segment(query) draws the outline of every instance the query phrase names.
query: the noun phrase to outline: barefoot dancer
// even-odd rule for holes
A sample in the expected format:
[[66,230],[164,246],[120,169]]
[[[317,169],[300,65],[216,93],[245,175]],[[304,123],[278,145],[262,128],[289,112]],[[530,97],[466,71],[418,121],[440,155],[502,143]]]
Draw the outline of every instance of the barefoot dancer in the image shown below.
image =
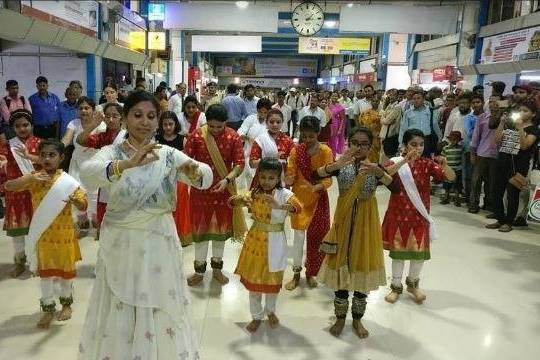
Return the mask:
[[318,273],[325,254],[319,251],[322,240],[330,228],[330,217],[329,202],[327,190],[332,184],[332,178],[320,179],[312,178],[312,172],[324,166],[333,162],[332,150],[326,145],[322,144],[317,140],[320,129],[320,120],[313,116],[305,116],[300,123],[300,136],[301,144],[292,150],[288,161],[286,181],[288,185],[293,185],[292,190],[303,204],[303,211],[291,215],[291,226],[294,231],[293,260],[293,266],[294,278],[284,286],[288,290],[294,290],[299,284],[304,252],[304,243],[307,237],[306,263],[306,280],[309,287],[313,288],[317,286],[316,276]]
[[[29,111],[21,109],[13,112],[10,118],[10,124],[14,131],[16,136],[0,146],[0,158],[5,159],[7,180],[15,179],[34,171],[34,164],[38,162],[38,149],[41,139],[33,136],[32,131],[33,126],[32,115]],[[5,193],[6,211],[4,221],[4,229],[6,230],[7,236],[12,237],[14,248],[14,259],[15,267],[11,273],[12,277],[17,277],[25,271],[26,258],[24,249],[25,245],[25,236],[27,235],[33,211],[30,193],[27,191],[13,192],[6,189]]]
[[[282,164],[276,159],[270,158],[264,158],[259,162],[258,171],[258,184],[251,194],[246,196],[241,195],[231,198],[231,204],[249,206],[254,222],[250,229],[244,242],[235,273],[240,275],[242,284],[249,290],[250,309],[253,320],[247,325],[247,330],[252,333],[258,329],[265,314],[267,315],[270,327],[274,328],[278,326],[279,320],[275,314],[275,309],[277,297],[282,285],[283,275],[287,262],[287,243],[284,230],[284,223],[288,212],[295,213],[299,211],[302,206],[290,190],[281,187]],[[265,294],[265,307],[262,306],[262,294]]]
[[223,254],[225,241],[232,237],[239,239],[243,238],[247,230],[242,209],[238,208],[233,210],[227,205],[228,197],[236,195],[236,185],[235,180],[241,173],[245,162],[242,142],[239,136],[233,129],[226,127],[227,113],[226,108],[219,104],[214,104],[209,107],[206,113],[207,124],[190,134],[184,148],[184,152],[194,159],[207,164],[212,168],[214,175],[214,181],[210,190],[192,189],[190,194],[192,227],[192,236],[195,246],[195,259],[194,263],[195,273],[187,280],[190,286],[201,284],[206,269],[209,243],[212,242],[212,251],[211,266],[213,270],[213,278],[223,285],[227,284],[229,280],[222,272],[223,266]]
[[40,328],[48,329],[55,312],[55,286],[59,289],[59,302],[63,307],[57,318],[60,322],[71,318],[73,298],[72,293],[73,279],[76,275],[76,262],[81,260],[81,256],[72,216],[71,204],[83,212],[87,206],[86,194],[81,190],[79,183],[72,177],[60,169],[63,158],[64,144],[53,140],[43,140],[40,145],[40,160],[43,170],[25,175],[17,179],[6,182],[5,186],[8,191],[18,191],[27,190],[31,193],[34,212],[25,249],[30,265],[30,270],[41,278],[41,307],[43,314],[37,325]]
[[361,320],[365,312],[367,303],[367,294],[386,283],[381,231],[375,194],[379,181],[389,187],[393,179],[383,169],[366,160],[372,146],[373,136],[369,129],[361,127],[353,130],[349,139],[350,150],[334,163],[318,169],[316,175],[320,178],[331,176],[337,176],[340,195],[338,201],[332,227],[324,239],[321,249],[326,255],[319,274],[319,280],[335,291],[334,308],[337,322],[329,329],[332,335],[339,336],[343,329],[349,306],[349,293],[354,292],[351,309],[355,333],[361,338],[367,337],[369,333],[362,324]]
[[455,178],[455,173],[447,164],[444,158],[438,158],[439,164],[428,158],[418,158],[424,151],[424,133],[416,128],[405,131],[403,138],[404,154],[406,158],[400,157],[391,159],[387,167],[388,172],[393,175],[399,190],[391,195],[382,226],[384,246],[385,250],[389,250],[392,261],[392,274],[391,291],[384,299],[390,303],[395,303],[403,291],[402,278],[405,260],[410,260],[409,275],[406,280],[407,289],[413,296],[419,305],[427,298],[419,289],[419,277],[424,261],[430,259],[430,242],[435,234],[434,230],[433,218],[429,215],[430,207],[431,177],[441,181],[447,180],[452,182]]

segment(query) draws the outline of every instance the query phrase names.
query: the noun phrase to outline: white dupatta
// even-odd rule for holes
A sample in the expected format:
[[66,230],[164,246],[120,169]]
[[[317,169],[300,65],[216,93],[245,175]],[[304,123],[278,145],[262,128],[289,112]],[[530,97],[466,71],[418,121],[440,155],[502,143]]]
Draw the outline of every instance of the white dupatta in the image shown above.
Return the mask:
[[[118,133],[114,140],[112,144],[115,145],[121,144],[123,140],[124,140],[127,133],[126,129],[121,129]],[[100,187],[98,196],[98,200],[103,203],[107,203],[108,199],[108,193],[106,189]]]
[[[288,250],[286,237],[284,231],[279,231],[277,232],[268,232],[268,258],[269,272],[273,272],[284,271],[287,266],[287,260]],[[289,189],[276,189],[274,196],[278,204],[282,205],[286,203],[293,194]],[[271,224],[283,224],[288,214],[286,210],[272,209],[271,212]]]
[[[437,239],[437,234],[434,220],[427,210],[421,198],[417,187],[414,180],[411,169],[408,163],[406,163],[399,168],[398,173],[404,188],[411,202],[415,207],[422,217],[424,217],[429,223],[429,233],[430,241]],[[391,159],[394,163],[398,163],[404,159],[403,157],[395,157]]]
[[18,148],[26,148],[25,144],[17,137],[15,137],[9,140],[10,150],[19,168],[23,175],[29,174],[35,170],[33,165],[31,161],[22,157],[16,150]]
[[277,145],[275,141],[268,132],[269,131],[265,131],[259,135],[255,140],[255,141],[260,147],[262,151],[262,158],[274,158],[279,159],[279,154]]
[[63,172],[53,184],[35,211],[31,221],[25,247],[25,252],[30,264],[30,270],[35,273],[38,267],[37,252],[37,244],[42,235],[53,222],[64,208],[69,197],[81,184],[67,173]]

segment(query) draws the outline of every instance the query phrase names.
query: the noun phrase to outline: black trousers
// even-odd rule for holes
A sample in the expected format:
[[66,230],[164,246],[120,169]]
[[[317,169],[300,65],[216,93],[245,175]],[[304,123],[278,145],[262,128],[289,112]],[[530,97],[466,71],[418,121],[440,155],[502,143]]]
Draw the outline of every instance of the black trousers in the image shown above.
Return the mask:
[[38,125],[34,125],[33,130],[33,135],[39,138],[44,139],[58,139],[57,127],[54,125],[44,126]]
[[[520,167],[512,164],[512,160],[510,156],[506,154],[499,154],[496,164],[496,174],[493,187],[493,205],[496,218],[500,224],[505,224],[512,225],[518,212],[520,190],[508,182],[510,178],[514,175],[514,171],[520,173],[524,176],[527,176],[528,169],[520,169]],[[504,199],[505,191],[507,198],[507,207],[505,212],[504,203]]]
[[478,156],[476,158],[476,162],[473,167],[473,171],[471,192],[469,199],[470,200],[469,204],[471,208],[479,208],[480,198],[483,183],[484,195],[484,203],[485,207],[492,208],[492,199],[494,191],[494,179],[497,177],[496,166],[497,159]]
[[298,126],[299,121],[298,117],[299,113],[298,110],[292,110],[291,115],[291,119],[290,119],[288,128],[291,137],[294,137],[295,134]]

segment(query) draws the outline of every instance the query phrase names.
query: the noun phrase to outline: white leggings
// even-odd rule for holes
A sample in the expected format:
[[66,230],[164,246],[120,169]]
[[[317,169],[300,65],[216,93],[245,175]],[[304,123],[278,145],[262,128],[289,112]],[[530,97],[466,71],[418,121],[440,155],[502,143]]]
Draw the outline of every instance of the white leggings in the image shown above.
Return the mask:
[[[392,259],[392,284],[395,286],[400,286],[402,282],[402,277],[405,265],[405,260],[400,260]],[[424,263],[424,260],[410,260],[409,273],[408,278],[413,281],[418,279]]]
[[292,252],[293,264],[294,267],[303,267],[304,246],[306,234],[306,230],[294,230],[294,236]]
[[14,257],[17,261],[18,260],[23,257],[24,257],[25,251],[25,236],[13,236],[12,239],[14,250]]
[[54,303],[56,297],[62,297],[67,298],[72,296],[73,287],[73,280],[68,280],[56,277],[50,277],[46,278],[40,278],[41,294],[41,300],[44,305],[49,305]]
[[263,309],[262,300],[263,293],[250,291],[249,294],[250,306],[250,310],[253,320],[263,320],[264,316],[270,314],[274,314],[276,308],[277,294],[271,294],[265,293],[265,305]]
[[[209,245],[209,241],[202,242],[195,242],[195,259],[198,263],[202,263],[207,260]],[[212,241],[212,258],[219,261],[222,259],[224,251],[225,241]]]

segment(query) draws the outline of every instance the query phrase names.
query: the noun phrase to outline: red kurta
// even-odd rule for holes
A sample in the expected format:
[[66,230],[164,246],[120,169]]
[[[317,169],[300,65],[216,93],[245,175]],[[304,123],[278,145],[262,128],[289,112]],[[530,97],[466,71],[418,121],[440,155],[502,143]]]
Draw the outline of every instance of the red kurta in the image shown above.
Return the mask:
[[[279,132],[274,140],[275,140],[278,150],[280,160],[284,160],[284,166],[283,173],[285,170],[286,162],[289,156],[291,151],[295,146],[293,140],[289,136],[282,132]],[[253,142],[250,155],[250,160],[260,160],[262,157],[262,150],[257,142]],[[251,189],[254,189],[258,183],[258,168],[251,183]]]
[[[4,228],[8,236],[20,236],[27,235],[33,212],[31,198],[29,191],[14,192],[10,191],[5,191],[5,195],[6,209],[4,221]],[[8,141],[0,147],[0,154],[4,155],[7,159],[6,174],[6,179],[10,180],[18,178],[23,175],[14,158]],[[41,139],[31,136],[24,141],[26,147],[31,154],[35,155],[39,155],[39,146]]]
[[[224,241],[233,236],[232,225],[232,209],[228,206],[227,201],[231,195],[228,190],[218,193],[209,190],[200,190],[193,187],[190,190],[190,205],[193,210],[191,214],[191,224],[192,238],[194,242],[211,241]],[[243,151],[243,144],[238,134],[232,129],[227,127],[218,136],[214,137],[224,162],[229,173],[235,166],[244,167],[245,161]],[[195,160],[208,164],[211,168],[213,172],[213,186],[223,179],[218,174],[208,151],[201,129],[197,129],[196,131],[190,134],[184,147],[184,153]]]
[[[430,254],[429,223],[418,211],[409,198],[398,174],[394,174],[394,180],[400,189],[399,193],[392,193],[382,226],[384,250],[390,250],[390,257],[394,259],[411,260],[429,260]],[[441,182],[445,178],[443,168],[432,160],[425,158],[420,158],[411,166],[411,170],[422,201],[429,213],[430,209],[431,177]]]

